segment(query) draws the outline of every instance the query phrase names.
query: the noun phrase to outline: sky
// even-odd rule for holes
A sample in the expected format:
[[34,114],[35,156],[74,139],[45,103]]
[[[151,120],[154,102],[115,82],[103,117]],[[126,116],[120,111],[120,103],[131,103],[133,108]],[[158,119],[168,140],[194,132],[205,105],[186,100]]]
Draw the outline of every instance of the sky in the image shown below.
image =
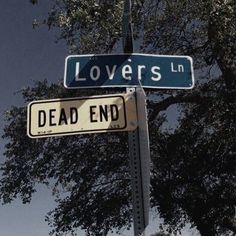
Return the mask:
[[[0,44],[0,113],[1,117],[0,128],[0,134],[2,137],[4,124],[4,112],[12,106],[22,105],[23,102],[18,92],[24,87],[33,85],[34,81],[42,80],[46,78],[53,83],[62,80],[64,72],[64,65],[65,59],[68,54],[67,48],[64,42],[55,43],[56,36],[59,33],[55,30],[48,30],[46,26],[33,29],[32,23],[35,18],[43,18],[49,9],[50,5],[50,1],[41,0],[36,7],[29,3],[29,0],[0,0],[0,27],[1,31]],[[38,186],[37,193],[33,195],[32,203],[23,205],[19,199],[8,205],[0,206],[0,236],[47,236],[50,229],[44,220],[46,213],[53,209],[56,205],[52,198],[49,190],[42,186]],[[153,234],[156,230],[156,220],[149,225],[146,236]],[[0,146],[0,162],[4,162],[4,147],[5,141],[1,139]],[[187,229],[183,236],[198,235]],[[128,232],[124,232],[123,235],[128,236],[134,235],[132,231]],[[84,236],[83,232],[79,230],[79,236]]]
[[[50,1],[39,1],[39,6],[34,6],[27,0],[0,0],[0,28],[1,32],[0,41],[0,114],[1,118],[0,127],[0,135],[3,135],[4,117],[3,113],[12,106],[23,105],[20,95],[16,92],[26,86],[33,85],[34,81],[42,80],[46,78],[50,81],[57,81],[63,77],[64,69],[64,60],[67,55],[67,50],[66,46],[63,42],[56,44],[55,39],[57,32],[44,27],[33,29],[32,24],[34,18],[43,18],[47,13]],[[23,205],[20,200],[16,200],[12,204],[0,206],[0,235],[5,236],[47,236],[50,229],[44,220],[46,213],[55,207],[55,204],[49,190],[42,186],[38,186],[38,191],[33,197],[31,204]],[[5,141],[1,139],[0,146],[0,153],[1,163],[4,159],[3,154]]]

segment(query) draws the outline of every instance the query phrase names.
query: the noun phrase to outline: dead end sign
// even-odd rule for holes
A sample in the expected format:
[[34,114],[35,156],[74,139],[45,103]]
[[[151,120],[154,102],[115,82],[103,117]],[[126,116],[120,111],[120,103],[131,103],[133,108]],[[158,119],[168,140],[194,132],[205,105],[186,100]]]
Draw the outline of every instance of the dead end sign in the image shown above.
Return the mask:
[[27,133],[29,137],[34,138],[47,137],[51,136],[72,135],[82,133],[93,133],[117,131],[127,131],[136,129],[137,125],[136,104],[134,94],[117,94],[115,95],[108,95],[79,98],[54,99],[50,100],[33,101],[28,105],[27,118]]

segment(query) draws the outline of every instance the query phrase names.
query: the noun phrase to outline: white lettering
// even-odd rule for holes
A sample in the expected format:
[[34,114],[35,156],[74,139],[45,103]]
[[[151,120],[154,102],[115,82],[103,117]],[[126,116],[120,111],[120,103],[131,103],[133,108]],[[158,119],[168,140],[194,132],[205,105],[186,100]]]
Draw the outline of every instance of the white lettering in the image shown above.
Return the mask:
[[87,79],[85,78],[81,78],[79,77],[80,69],[80,63],[78,62],[76,62],[75,75],[75,81],[84,81]]
[[95,81],[99,79],[100,75],[100,68],[97,66],[93,66],[90,70],[90,75],[91,79]]
[[180,64],[174,66],[174,64],[172,61],[171,66],[171,72],[184,72],[184,66]]
[[184,72],[184,66],[182,65],[178,65],[178,71],[180,72]]
[[142,69],[145,69],[147,67],[144,65],[138,65],[138,79],[141,80],[142,78]]
[[112,70],[109,69],[111,68],[107,65],[105,66],[106,68],[106,70],[110,80],[112,80],[114,76],[117,66],[118,65],[114,65],[112,68]]
[[158,71],[160,71],[160,67],[156,66],[154,66],[151,68],[151,72],[158,77],[152,77],[150,78],[154,81],[159,81],[161,78],[161,73]]
[[171,72],[178,72],[174,67],[173,61],[171,64]]
[[132,69],[130,65],[125,65],[122,69],[122,74],[123,78],[127,80],[131,80]]

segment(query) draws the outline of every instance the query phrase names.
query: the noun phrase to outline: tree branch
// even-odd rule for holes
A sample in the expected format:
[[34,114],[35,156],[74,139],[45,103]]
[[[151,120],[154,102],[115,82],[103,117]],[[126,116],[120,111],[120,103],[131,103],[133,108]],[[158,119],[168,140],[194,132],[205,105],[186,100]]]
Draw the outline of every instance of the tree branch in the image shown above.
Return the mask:
[[160,112],[165,110],[170,106],[176,104],[189,103],[193,103],[200,104],[205,103],[212,99],[212,97],[206,96],[199,96],[201,95],[194,93],[196,94],[191,94],[185,95],[181,94],[176,96],[171,96],[157,103],[149,103],[149,106],[154,110],[149,118],[150,121],[153,121]]

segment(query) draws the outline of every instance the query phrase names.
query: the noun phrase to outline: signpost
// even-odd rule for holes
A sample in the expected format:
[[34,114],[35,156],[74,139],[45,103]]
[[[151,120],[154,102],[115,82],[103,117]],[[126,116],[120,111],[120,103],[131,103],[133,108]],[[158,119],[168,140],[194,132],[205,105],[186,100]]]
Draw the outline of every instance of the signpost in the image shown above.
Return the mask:
[[85,98],[77,98],[45,100],[31,102],[28,106],[28,123],[27,128],[28,135],[32,138],[66,135],[72,135],[82,133],[94,133],[114,131],[124,131],[133,130],[137,127],[136,106],[134,94],[130,93],[128,94],[122,94],[110,95],[96,96]]
[[[134,230],[134,235],[144,235],[145,229],[149,222],[149,206],[150,178],[150,155],[149,138],[148,125],[146,105],[146,96],[143,89],[140,87],[132,90],[135,90],[137,108],[138,126],[136,130],[128,132],[129,140],[130,161],[131,171],[132,196],[133,206]],[[131,89],[126,89],[130,91]]]
[[151,55],[153,54],[142,54],[132,53],[134,54],[94,55],[75,55],[66,57],[65,65],[64,84],[66,88],[81,88],[116,87],[139,87],[141,82],[142,87],[146,88],[163,89],[190,89],[194,87],[193,65],[191,57],[185,56]]
[[[131,182],[132,186],[133,217],[134,236],[145,236],[145,229],[149,222],[149,205],[150,169],[150,153],[149,140],[148,127],[146,105],[146,95],[142,87],[141,82],[142,77],[140,76],[142,68],[146,69],[145,65],[141,66],[139,64],[138,74],[136,77],[132,77],[135,82],[135,87],[138,86],[138,88],[132,88],[136,97],[137,101],[137,108],[138,126],[136,130],[128,132],[129,143],[130,161]],[[133,53],[133,33],[131,19],[131,0],[125,0],[124,5],[124,9],[122,29],[123,33],[123,45],[124,53]],[[152,73],[155,67],[155,66],[151,68]],[[127,87],[126,90],[128,92],[131,90]],[[159,73],[159,79],[161,79],[161,75]],[[150,81],[150,76],[148,77]]]
[[86,133],[93,133],[115,131],[128,131],[131,173],[134,227],[134,236],[145,236],[145,229],[148,224],[149,218],[149,199],[150,177],[150,153],[148,127],[147,113],[146,108],[146,96],[143,88],[160,89],[192,89],[194,86],[193,63],[191,57],[184,56],[157,55],[133,53],[133,36],[131,18],[131,0],[125,0],[124,4],[123,25],[123,41],[124,54],[120,54],[96,55],[92,54],[86,55],[76,55],[68,56],[65,61],[64,86],[70,89],[84,88],[121,87],[125,87],[127,92],[125,94],[121,94],[75,98],[58,99],[37,101],[32,102],[28,105],[27,130],[28,136],[32,138],[37,138],[54,136],[71,135]]

